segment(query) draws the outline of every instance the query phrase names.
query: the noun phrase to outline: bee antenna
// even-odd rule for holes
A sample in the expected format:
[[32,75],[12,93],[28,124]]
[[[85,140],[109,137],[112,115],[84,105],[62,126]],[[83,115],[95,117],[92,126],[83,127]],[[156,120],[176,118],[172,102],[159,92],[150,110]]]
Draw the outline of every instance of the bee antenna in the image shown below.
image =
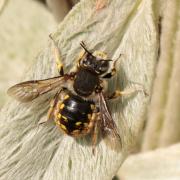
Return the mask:
[[86,47],[85,43],[84,43],[82,40],[80,44],[81,46],[87,53],[91,54],[91,53]]

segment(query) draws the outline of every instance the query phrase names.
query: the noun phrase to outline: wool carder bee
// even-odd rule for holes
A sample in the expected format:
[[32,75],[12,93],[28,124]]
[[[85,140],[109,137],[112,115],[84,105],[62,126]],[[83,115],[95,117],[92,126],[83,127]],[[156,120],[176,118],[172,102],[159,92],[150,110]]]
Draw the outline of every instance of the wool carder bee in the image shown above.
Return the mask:
[[[40,96],[57,88],[57,92],[52,100],[49,108],[47,121],[53,119],[58,127],[66,134],[71,136],[76,137],[84,136],[90,133],[92,134],[92,143],[94,148],[97,140],[97,136],[99,131],[105,136],[109,136],[118,139],[120,142],[120,136],[117,129],[116,125],[109,111],[106,101],[120,96],[125,93],[118,90],[108,95],[104,89],[104,83],[107,78],[111,78],[116,72],[116,68],[115,68],[117,60],[113,62],[112,60],[107,58],[107,56],[104,52],[98,51],[93,52],[89,51],[83,42],[79,43],[83,49],[80,53],[77,60],[76,71],[67,73],[65,73],[60,56],[59,50],[57,45],[51,36],[50,36],[54,43],[53,48],[58,70],[60,75],[56,77],[51,78],[42,80],[35,80],[23,82],[15,85],[8,89],[8,94],[16,99],[21,102],[27,102],[31,101]],[[72,84],[71,90],[68,88],[68,84]],[[112,67],[110,70],[110,63],[112,63]]]

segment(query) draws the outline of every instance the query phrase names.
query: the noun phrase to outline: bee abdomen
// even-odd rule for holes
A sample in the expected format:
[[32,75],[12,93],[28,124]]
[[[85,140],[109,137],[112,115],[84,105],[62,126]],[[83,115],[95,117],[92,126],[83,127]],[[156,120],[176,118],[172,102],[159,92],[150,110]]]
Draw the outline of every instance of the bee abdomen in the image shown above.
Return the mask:
[[80,135],[86,131],[88,131],[88,126],[91,121],[92,113],[93,113],[92,106],[94,106],[94,103],[90,101],[87,101],[78,96],[71,94],[69,94],[67,99],[67,95],[64,97],[66,97],[63,101],[59,106],[59,110],[56,116],[56,124],[66,133],[73,136],[77,136]]

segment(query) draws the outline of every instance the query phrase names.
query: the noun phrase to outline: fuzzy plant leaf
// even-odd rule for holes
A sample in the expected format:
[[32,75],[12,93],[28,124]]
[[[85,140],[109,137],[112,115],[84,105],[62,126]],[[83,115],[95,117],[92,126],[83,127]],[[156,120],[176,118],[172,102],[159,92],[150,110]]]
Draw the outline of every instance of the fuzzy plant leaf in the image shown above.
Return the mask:
[[[35,1],[23,1],[19,0],[11,1],[5,0],[0,2],[4,3],[2,7],[0,4],[0,63],[1,63],[0,70],[1,75],[0,78],[0,109],[6,101],[8,97],[6,93],[7,89],[13,84],[18,82],[18,80],[23,76],[23,72],[27,71],[29,65],[33,60],[33,59],[44,45],[47,40],[47,36],[52,30],[55,26],[55,22],[51,14],[39,3]],[[29,11],[28,7],[32,7],[33,11]],[[20,6],[25,8],[19,8]],[[39,16],[41,18],[35,18]],[[19,20],[18,17],[22,17]],[[1,10],[3,6],[2,11]]]
[[161,34],[160,49],[160,54],[159,61],[157,69],[156,78],[154,83],[152,99],[151,102],[148,115],[148,119],[142,146],[142,150],[151,150],[160,147],[164,147],[179,142],[180,138],[180,111],[179,113],[180,105],[180,98],[176,98],[180,96],[180,53],[179,49],[180,45],[180,0],[174,0],[172,1],[162,1],[161,8],[165,4],[164,9],[162,12]]
[[180,169],[180,163],[179,159],[180,153],[180,144],[175,144],[165,148],[160,148],[155,150],[137,154],[135,155],[129,156],[125,163],[122,166],[118,174],[118,178],[120,179],[135,180],[178,180],[180,177],[180,173],[179,175]]
[[[111,179],[116,173],[126,157],[135,146],[138,137],[144,123],[144,117],[150,96],[146,96],[143,91],[127,97],[123,97],[108,103],[114,120],[117,125],[119,133],[121,137],[122,148],[116,151],[108,146],[100,136],[95,151],[95,155],[92,154],[91,136],[75,139],[61,133],[60,129],[52,122],[39,126],[38,123],[41,118],[45,116],[48,108],[50,99],[53,97],[53,93],[46,94],[30,103],[22,103],[12,100],[4,106],[0,113],[0,125],[1,129],[0,134],[1,141],[0,142],[0,177],[3,179],[32,179],[57,180],[61,179],[66,180],[76,179],[80,180]],[[109,86],[107,91],[112,91],[115,89],[120,89],[125,91],[129,89],[135,89],[141,86],[150,94],[158,50],[158,41],[152,1],[146,0],[116,0],[108,1],[102,6],[97,5],[97,1],[91,0],[82,0],[70,12],[52,35],[58,45],[66,72],[71,71],[76,64],[76,59],[81,48],[79,42],[84,41],[90,50],[101,50],[106,52],[111,59],[116,60],[123,53],[117,65],[117,75],[112,79],[108,81]],[[56,76],[58,75],[55,64],[53,53],[53,44],[50,40],[45,49],[38,56],[34,64],[25,75],[24,80],[41,79]]]

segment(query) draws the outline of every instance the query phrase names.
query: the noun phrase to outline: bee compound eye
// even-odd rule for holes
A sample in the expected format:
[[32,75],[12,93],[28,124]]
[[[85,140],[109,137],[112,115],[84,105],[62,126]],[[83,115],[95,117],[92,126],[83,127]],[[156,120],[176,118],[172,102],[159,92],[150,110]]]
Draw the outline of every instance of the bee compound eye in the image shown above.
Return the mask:
[[82,59],[80,62],[81,65],[86,65],[86,63],[87,59],[85,58],[86,59]]
[[90,59],[84,59],[83,64],[87,65],[85,66],[90,66],[92,64]]
[[108,62],[104,60],[102,60],[100,61],[99,70],[102,71],[106,71],[108,68]]

